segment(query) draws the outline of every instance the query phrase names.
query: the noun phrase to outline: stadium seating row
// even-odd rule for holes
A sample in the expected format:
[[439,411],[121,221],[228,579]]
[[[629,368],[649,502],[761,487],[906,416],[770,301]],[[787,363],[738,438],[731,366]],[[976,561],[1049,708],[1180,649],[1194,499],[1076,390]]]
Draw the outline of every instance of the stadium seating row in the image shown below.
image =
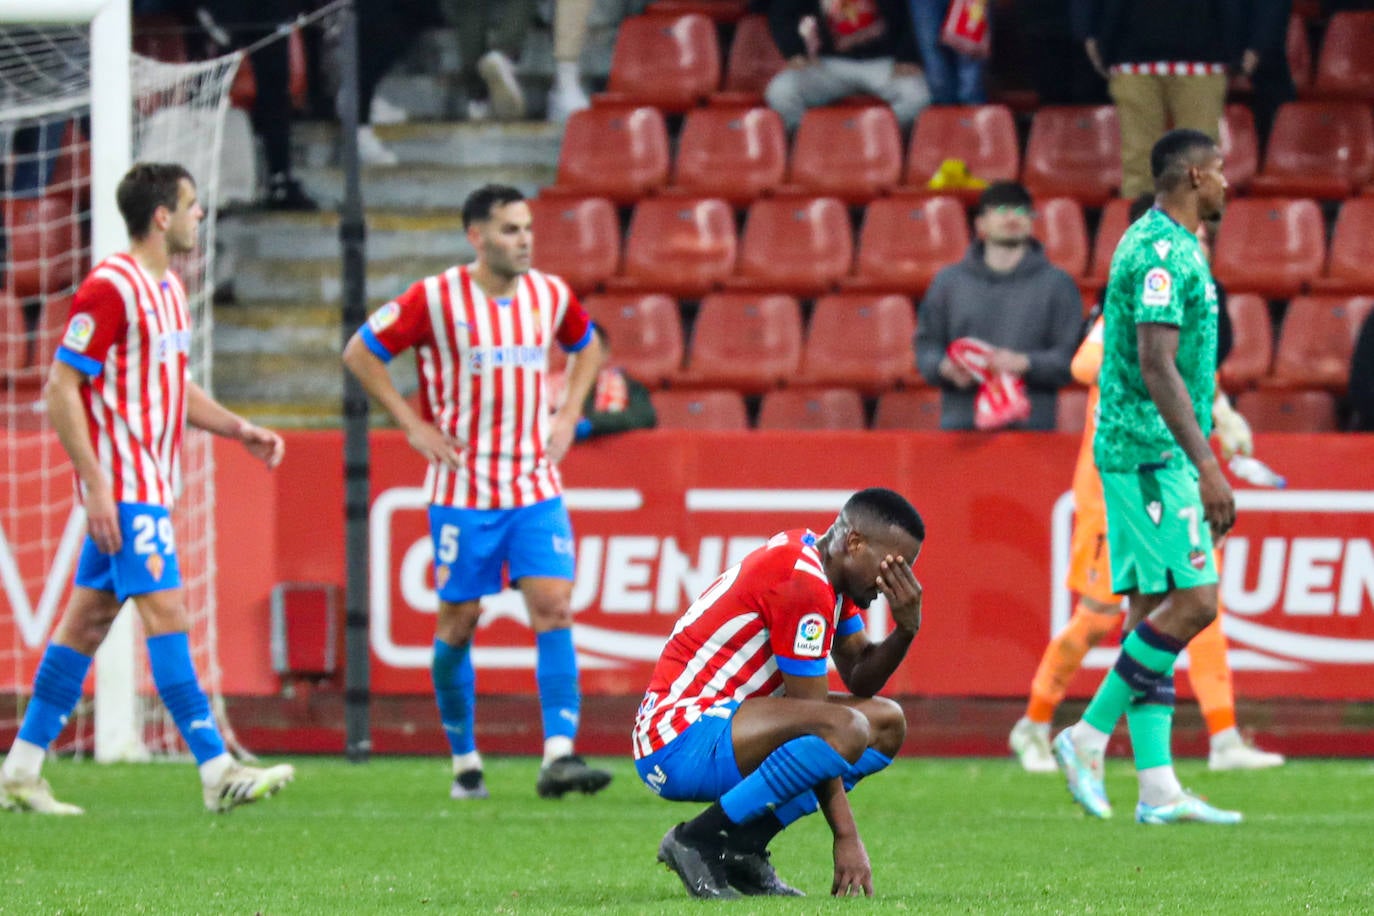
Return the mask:
[[[581,294],[600,289],[661,291],[692,299],[717,289],[764,289],[810,297],[834,290],[895,292],[920,298],[939,269],[964,257],[971,236],[965,209],[954,197],[883,197],[864,208],[856,242],[848,208],[834,197],[773,197],[756,200],[746,210],[743,233],[737,233],[735,215],[727,201],[716,197],[659,196],[642,199],[634,208],[623,244],[615,206],[605,198],[572,198],[553,195],[533,201],[538,267],[564,277]],[[1243,198],[1228,205],[1216,248],[1213,270],[1229,291],[1283,299],[1309,292],[1349,295],[1374,292],[1374,195],[1349,199],[1342,205],[1328,249],[1322,212],[1314,200],[1281,198]],[[1077,279],[1089,304],[1105,282],[1112,252],[1128,224],[1129,201],[1112,198],[1103,209],[1096,237],[1090,241],[1083,209],[1072,197],[1040,199],[1035,231],[1051,261]]]
[[[932,389],[895,391],[882,394],[876,400],[871,425],[867,420],[864,400],[858,391],[844,388],[785,389],[766,393],[761,399],[755,428],[779,430],[901,430],[926,431],[939,429],[940,391]],[[1329,391],[1261,389],[1241,394],[1237,407],[1257,432],[1329,432],[1337,430],[1335,399]],[[694,391],[671,390],[652,393],[660,429],[743,430],[750,427],[745,397],[736,390],[717,389]],[[1071,388],[1059,394],[1057,429],[1061,432],[1081,432],[1084,424],[1085,391]]]
[[[690,110],[683,120],[674,159],[667,122],[660,108],[641,104],[599,106],[575,114],[566,126],[553,193],[604,196],[624,206],[653,193],[717,195],[738,207],[767,194],[825,194],[858,204],[888,193],[930,193],[926,186],[946,159],[963,160],[972,175],[988,181],[1020,179],[1037,197],[1069,196],[1090,207],[1102,206],[1120,187],[1120,152],[1117,113],[1113,106],[1047,106],[1034,113],[1023,161],[1012,111],[1003,105],[931,107],[921,113],[904,157],[902,135],[889,108],[878,104],[828,106],[807,110],[789,149],[781,118],[769,108],[712,106]],[[1364,191],[1374,180],[1374,114],[1367,103],[1348,101],[1300,101],[1279,108],[1261,170],[1253,115],[1245,106],[1228,105],[1221,135],[1226,174],[1234,192],[1338,200]],[[977,191],[962,195],[969,203]]]
[[[597,101],[645,103],[669,112],[682,112],[704,103],[757,103],[770,78],[786,65],[769,32],[766,17],[758,15],[740,17],[724,59],[715,23],[693,3],[657,3],[647,14],[627,19],[621,24],[613,54],[608,89]],[[1312,68],[1312,51],[1302,19],[1290,17],[1287,45],[1289,60],[1297,84],[1303,95],[1321,98],[1374,100],[1374,12],[1343,12],[1332,15]],[[725,22],[737,15],[737,3],[730,12],[720,17]]]
[[[912,345],[917,316],[911,299],[895,294],[843,293],[819,297],[806,323],[798,299],[784,294],[727,292],[708,295],[699,305],[689,345],[677,302],[663,293],[592,295],[584,303],[593,317],[611,336],[616,362],[650,388],[726,388],[752,395],[787,386],[844,386],[869,396],[896,388],[922,388],[926,382],[915,372]],[[1346,389],[1352,352],[1361,324],[1374,306],[1372,297],[1299,297],[1290,302],[1276,344],[1266,301],[1251,293],[1229,296],[1227,308],[1233,324],[1233,348],[1221,370],[1223,387],[1234,393],[1257,387],[1267,389],[1322,389],[1340,395]]]

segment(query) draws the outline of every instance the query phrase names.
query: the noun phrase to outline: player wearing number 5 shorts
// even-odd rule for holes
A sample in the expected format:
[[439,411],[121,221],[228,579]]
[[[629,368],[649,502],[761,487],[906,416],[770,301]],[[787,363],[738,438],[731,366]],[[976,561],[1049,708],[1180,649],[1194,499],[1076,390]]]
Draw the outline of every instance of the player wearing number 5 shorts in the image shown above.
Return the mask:
[[[587,313],[563,280],[531,268],[534,236],[529,205],[515,188],[488,184],[470,194],[463,207],[463,223],[477,260],[416,282],[398,298],[381,306],[347,344],[343,360],[368,392],[385,407],[429,465],[426,481],[439,608],[431,671],[442,724],[452,752],[453,800],[488,798],[474,736],[475,673],[469,650],[481,611],[480,598],[502,591],[505,575],[520,588],[529,612],[537,649],[536,676],[544,730],[544,762],[535,788],[541,797],[557,798],[571,791],[594,793],[610,783],[611,773],[589,767],[574,751],[580,705],[577,662],[572,636],[573,539],[557,465],[571,446],[580,412],[602,363],[601,347]],[[410,407],[391,381],[385,364],[411,347],[416,350],[420,381],[420,412]],[[572,356],[563,407],[551,413],[546,388],[548,350],[555,342]]]
[[294,777],[290,765],[262,768],[239,765],[228,752],[194,669],[188,639],[189,623],[170,514],[181,484],[181,445],[186,424],[237,441],[272,469],[283,459],[282,438],[231,413],[191,380],[188,363],[191,335],[185,290],[169,266],[171,257],[194,250],[203,213],[192,176],[176,164],[137,164],[122,178],[115,195],[130,237],[129,249],[98,263],[79,288],[46,385],[45,398],[52,425],[72,463],[88,527],[69,604],[44,653],[18,736],[0,771],[0,808],[49,814],[81,814],[81,807],[56,800],[39,770],[46,750],[65,726],[79,699],[91,659],[126,600],[134,602],[147,638],[147,655],[157,691],[198,764],[206,808],[221,812],[274,793]]
[[1102,782],[1103,757],[1110,735],[1123,712],[1127,717],[1140,787],[1136,820],[1147,825],[1188,821],[1227,824],[1240,822],[1240,813],[1216,809],[1183,790],[1173,770],[1170,746],[1174,703],[1173,669],[1179,651],[1217,617],[1218,595],[1212,540],[1226,534],[1235,520],[1234,496],[1208,443],[1215,390],[1218,303],[1215,285],[1197,238],[1198,224],[1221,215],[1227,186],[1216,142],[1198,131],[1171,130],[1155,144],[1150,158],[1156,193],[1156,206],[1129,227],[1112,259],[1105,299],[1102,367],[1094,457],[1103,484],[1112,590],[1131,600],[1122,651],[1078,723],[1057,736],[1052,746],[1073,797],[1091,816],[1108,817],[1112,813]]

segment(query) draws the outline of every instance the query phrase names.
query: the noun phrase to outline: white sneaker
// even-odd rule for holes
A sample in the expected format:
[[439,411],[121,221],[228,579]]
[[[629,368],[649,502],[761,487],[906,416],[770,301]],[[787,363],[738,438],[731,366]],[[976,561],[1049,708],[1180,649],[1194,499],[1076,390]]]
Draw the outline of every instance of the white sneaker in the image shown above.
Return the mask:
[[1228,740],[1214,741],[1209,753],[1208,762],[1208,770],[1217,771],[1266,769],[1281,766],[1287,761],[1284,756],[1277,753],[1264,751],[1243,740],[1238,735]]
[[409,120],[409,114],[407,110],[389,101],[384,97],[378,94],[374,94],[370,108],[368,121],[374,125],[389,125],[403,123]]
[[549,91],[547,106],[547,116],[549,121],[557,123],[565,123],[573,113],[586,109],[590,106],[590,101],[585,91],[580,84],[571,84],[559,83]]
[[523,91],[516,76],[514,65],[508,57],[499,51],[489,51],[478,60],[477,71],[487,85],[493,113],[498,120],[519,120],[525,116],[526,106]]
[[1059,770],[1050,748],[1049,741],[1048,727],[1039,725],[1023,717],[1016,724],[1009,735],[1009,745],[1013,753],[1017,755],[1023,768],[1028,772],[1037,773],[1054,773]]
[[63,816],[85,814],[83,808],[56,800],[47,781],[40,777],[32,780],[5,780],[0,783],[0,809],[21,812]]
[[468,121],[476,122],[485,121],[492,117],[491,105],[488,101],[480,99],[470,99],[467,103],[466,115]]
[[371,126],[363,125],[358,128],[357,135],[357,145],[359,160],[364,166],[396,166],[399,162],[399,158],[395,152],[386,147],[376,135]]
[[285,764],[264,768],[235,764],[224,775],[216,785],[203,787],[203,797],[207,810],[218,813],[225,813],[238,806],[254,802],[274,794],[294,779],[294,766]]

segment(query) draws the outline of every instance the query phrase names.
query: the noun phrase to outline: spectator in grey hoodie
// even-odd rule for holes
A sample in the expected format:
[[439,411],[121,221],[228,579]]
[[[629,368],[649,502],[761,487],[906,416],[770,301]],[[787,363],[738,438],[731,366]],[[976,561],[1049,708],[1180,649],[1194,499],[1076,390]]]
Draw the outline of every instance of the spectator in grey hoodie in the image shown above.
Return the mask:
[[990,368],[1023,378],[1031,403],[1030,417],[1015,429],[1054,430],[1058,389],[1070,382],[1070,363],[1079,341],[1083,321],[1082,300],[1072,277],[1049,263],[1039,242],[1032,238],[1033,202],[1025,188],[1014,182],[998,182],[986,188],[979,200],[975,224],[978,237],[962,261],[939,271],[920,306],[915,344],[918,371],[932,384],[942,388],[941,429],[973,430],[977,381],[947,357],[948,346],[959,338],[972,338],[994,347]]

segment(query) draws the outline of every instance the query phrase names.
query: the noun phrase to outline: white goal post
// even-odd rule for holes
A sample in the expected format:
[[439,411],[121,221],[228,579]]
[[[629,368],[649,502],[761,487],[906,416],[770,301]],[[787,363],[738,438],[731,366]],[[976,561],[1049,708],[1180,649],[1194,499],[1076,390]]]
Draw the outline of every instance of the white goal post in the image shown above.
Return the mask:
[[[69,124],[63,140],[21,163],[42,177],[49,160],[76,161],[89,149],[89,172],[58,193],[40,183],[37,190],[5,189],[5,214],[32,202],[23,195],[57,196],[72,202],[54,216],[73,228],[65,237],[79,240],[89,217],[89,245],[61,255],[81,265],[55,292],[46,260],[58,257],[51,248],[42,251],[36,272],[46,284],[28,304],[42,318],[32,331],[0,329],[0,345],[30,350],[30,378],[52,357],[43,335],[51,300],[65,305],[88,266],[126,247],[126,232],[114,201],[117,185],[134,159],[180,162],[196,177],[206,214],[200,251],[175,263],[187,288],[192,317],[191,372],[198,383],[210,390],[211,279],[220,150],[230,82],[242,56],[237,53],[208,61],[163,64],[134,54],[129,0],[0,0],[0,30],[9,30],[0,53],[0,129],[6,141],[6,167],[22,161],[8,145],[16,130],[54,119]],[[0,649],[4,689],[25,695],[35,656],[59,612],[51,605],[69,582],[84,523],[79,506],[70,504],[70,466],[44,419],[35,433],[32,417],[42,402],[24,405],[31,412],[16,423],[13,403],[0,410],[0,484],[23,499],[0,500],[0,618],[24,638]],[[94,756],[99,761],[134,760],[181,751],[183,746],[152,689],[135,614],[125,608],[97,655],[95,669]],[[208,434],[189,431],[182,444],[186,486],[174,515],[187,600],[192,616],[192,648],[197,670],[231,743],[234,735],[223,718],[216,636],[213,500],[213,457]],[[17,245],[12,237],[6,267],[17,273]],[[80,133],[85,117],[89,116],[89,147]],[[42,475],[41,487],[19,477]]]

